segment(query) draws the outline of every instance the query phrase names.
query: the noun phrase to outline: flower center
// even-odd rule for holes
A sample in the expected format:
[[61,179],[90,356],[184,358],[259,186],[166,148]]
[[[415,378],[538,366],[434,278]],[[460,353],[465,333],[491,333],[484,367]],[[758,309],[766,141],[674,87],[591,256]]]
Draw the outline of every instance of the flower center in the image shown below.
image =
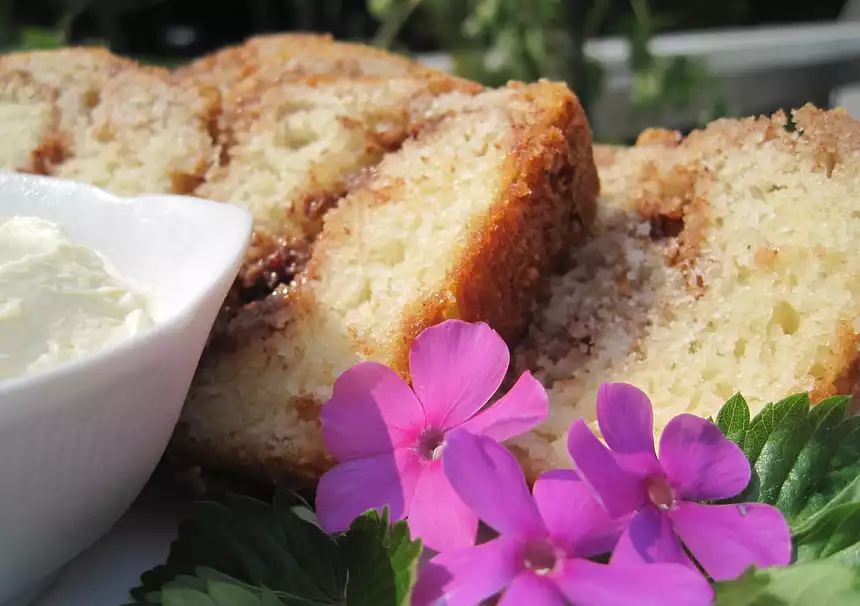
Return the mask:
[[526,544],[523,556],[525,567],[538,575],[545,575],[554,571],[559,563],[562,559],[558,551],[553,545],[546,541],[534,541]]
[[431,428],[424,431],[418,438],[417,447],[421,456],[427,460],[432,461],[438,459],[441,455],[442,448],[444,444],[444,431],[437,429]]
[[676,499],[674,491],[665,477],[659,476],[651,476],[646,481],[646,486],[648,495],[651,502],[660,509],[665,510],[674,508],[676,504]]

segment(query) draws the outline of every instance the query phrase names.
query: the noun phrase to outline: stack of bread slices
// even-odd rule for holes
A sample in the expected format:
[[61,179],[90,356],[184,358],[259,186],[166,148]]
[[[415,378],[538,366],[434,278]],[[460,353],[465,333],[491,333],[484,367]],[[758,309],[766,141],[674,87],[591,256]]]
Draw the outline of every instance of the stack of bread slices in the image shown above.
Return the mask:
[[261,36],[201,59],[175,72],[143,67],[103,50],[80,48],[0,57],[0,131],[8,142],[0,154],[0,168],[86,181],[125,195],[160,192],[190,194],[246,208],[255,218],[255,238],[202,359],[174,441],[175,449],[206,465],[268,479],[317,477],[332,464],[320,437],[319,412],[339,374],[361,360],[388,363],[408,380],[407,356],[411,340],[423,329],[446,318],[489,322],[515,349],[513,373],[532,369],[550,391],[551,416],[543,426],[511,444],[533,474],[551,465],[564,465],[564,432],[576,416],[593,421],[596,387],[607,379],[633,382],[649,392],[655,402],[658,431],[672,415],[687,410],[707,416],[738,389],[756,406],[794,391],[809,390],[816,399],[852,389],[856,379],[860,305],[860,212],[860,125],[841,111],[799,110],[794,116],[720,121],[685,139],[665,131],[647,131],[633,149],[593,147],[587,118],[573,93],[563,84],[543,82],[489,89],[387,53],[311,34]]

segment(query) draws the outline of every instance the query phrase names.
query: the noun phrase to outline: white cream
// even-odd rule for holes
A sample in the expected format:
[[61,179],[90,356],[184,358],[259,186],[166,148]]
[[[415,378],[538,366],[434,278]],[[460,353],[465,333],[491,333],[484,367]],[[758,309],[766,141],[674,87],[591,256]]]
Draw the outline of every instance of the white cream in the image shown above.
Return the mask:
[[34,217],[17,216],[0,219],[0,381],[37,372],[127,339],[148,329],[154,324],[150,311],[150,301],[142,291],[134,289],[114,271],[107,260],[94,250],[70,241],[59,225]]

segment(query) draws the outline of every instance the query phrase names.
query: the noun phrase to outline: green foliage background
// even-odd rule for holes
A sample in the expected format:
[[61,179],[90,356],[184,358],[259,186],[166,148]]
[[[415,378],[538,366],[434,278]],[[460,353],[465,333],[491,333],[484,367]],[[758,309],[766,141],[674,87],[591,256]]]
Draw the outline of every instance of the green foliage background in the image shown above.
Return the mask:
[[[659,33],[679,29],[702,29],[784,21],[835,17],[845,0],[820,0],[815,4],[780,0],[523,0],[242,0],[238,3],[208,4],[199,0],[0,0],[0,48],[15,49],[51,48],[72,43],[97,43],[147,62],[174,65],[190,58],[156,48],[136,49],[131,41],[146,26],[141,15],[150,14],[155,21],[171,14],[187,13],[189,5],[200,14],[198,21],[207,21],[210,12],[236,15],[247,26],[244,34],[290,29],[334,32],[338,37],[359,40],[403,52],[444,51],[451,54],[458,74],[495,86],[511,79],[531,81],[544,77],[568,82],[588,108],[598,100],[604,85],[603,70],[584,53],[585,41],[604,35],[624,35],[630,43],[629,67],[634,78],[630,101],[633,111],[656,115],[668,109],[686,110],[695,103],[704,108],[698,120],[705,122],[728,113],[721,96],[721,85],[702,63],[686,57],[655,57],[650,51],[650,40]],[[28,4],[30,14],[41,12],[52,16],[48,23],[19,23],[16,18]],[[196,55],[239,40],[218,39],[217,34],[206,47],[190,49]]]

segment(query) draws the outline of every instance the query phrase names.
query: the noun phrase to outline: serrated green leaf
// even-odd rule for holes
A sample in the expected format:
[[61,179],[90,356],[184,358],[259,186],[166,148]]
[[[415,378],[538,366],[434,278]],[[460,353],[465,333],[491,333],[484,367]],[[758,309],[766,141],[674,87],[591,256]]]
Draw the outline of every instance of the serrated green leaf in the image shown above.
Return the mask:
[[239,581],[215,570],[206,568],[200,568],[190,575],[180,575],[165,585],[161,591],[151,594],[145,604],[154,606],[171,604],[175,606],[193,606],[213,603],[217,606],[329,606],[329,602],[309,600],[283,592],[276,592],[264,587],[255,587]]
[[401,521],[389,526],[388,510],[384,509],[381,517],[376,511],[369,511],[355,520],[348,531],[339,539],[349,570],[349,583],[347,589],[346,602],[347,606],[408,606],[411,600],[412,589],[417,577],[417,566],[422,549],[420,540],[412,540],[406,522]]
[[251,498],[229,495],[223,503],[205,502],[196,504],[192,519],[180,525],[179,537],[172,543],[167,563],[142,574],[140,586],[131,591],[137,601],[151,600],[150,595],[181,575],[189,575],[201,568],[216,570],[253,587],[265,587],[320,604],[333,604],[343,600],[347,578],[346,568],[342,562],[335,539],[327,535],[315,524],[306,520],[313,514],[296,514],[297,507],[306,507],[306,503],[292,493],[280,491],[271,506]]
[[718,427],[736,443],[741,443],[745,453],[752,463],[750,485],[739,495],[728,502],[755,501],[774,505],[784,514],[791,528],[797,562],[810,562],[827,559],[851,566],[860,566],[860,417],[846,418],[849,397],[827,398],[812,408],[807,394],[799,394],[766,406],[743,430],[746,422],[738,396],[729,401],[717,416]]
[[718,582],[714,584],[715,596],[713,606],[810,606],[856,606],[860,601],[860,575],[854,570],[829,561],[817,561],[811,563],[794,565],[784,568],[771,568],[760,570],[750,570],[735,580]]
[[860,417],[856,416],[844,420],[832,433],[830,437],[831,453],[828,467],[815,475],[816,482],[808,497],[803,509],[796,517],[797,521],[802,521],[814,515],[842,493],[860,476]]
[[860,567],[860,503],[855,502],[831,508],[826,514],[819,517],[803,533],[795,533],[794,540],[796,547],[796,558],[798,562],[827,559],[834,559],[847,566]]
[[782,426],[785,433],[790,432],[799,421],[806,418],[810,403],[808,394],[801,393],[767,405],[762,410],[750,423],[745,442],[744,451],[752,466],[756,463],[768,441],[777,429]]
[[170,604],[178,606],[407,606],[417,575],[417,563],[422,549],[420,541],[411,541],[406,523],[401,521],[390,527],[387,511],[380,517],[375,511],[360,516],[346,533],[332,538],[319,527],[317,518],[304,501],[288,491],[278,491],[271,506],[254,499],[230,495],[221,503],[201,503],[195,508],[194,517],[181,526],[179,537],[173,544],[166,564],[142,575],[143,585],[132,592],[138,604]]
[[822,519],[829,515],[834,510],[844,506],[860,503],[860,476],[856,476],[854,481],[849,484],[825,505],[808,517],[797,520],[793,526],[793,531],[794,535],[801,535],[810,532],[813,527],[819,525]]
[[819,423],[824,416],[835,407],[841,407],[846,410],[851,400],[850,396],[834,396],[822,400],[810,409],[810,415],[815,423]]
[[[813,488],[821,475],[829,470],[834,449],[833,434],[846,415],[846,402],[833,399],[820,403],[809,411],[804,427],[804,434],[811,429],[811,434],[799,452],[785,479],[779,489],[777,498],[773,503],[781,510],[788,519],[794,519],[805,507]],[[791,456],[794,452],[787,452],[785,456]]]
[[750,424],[750,412],[749,407],[746,401],[740,393],[736,393],[721,408],[717,414],[716,423],[725,436],[736,444],[743,450],[744,444],[745,436]]

